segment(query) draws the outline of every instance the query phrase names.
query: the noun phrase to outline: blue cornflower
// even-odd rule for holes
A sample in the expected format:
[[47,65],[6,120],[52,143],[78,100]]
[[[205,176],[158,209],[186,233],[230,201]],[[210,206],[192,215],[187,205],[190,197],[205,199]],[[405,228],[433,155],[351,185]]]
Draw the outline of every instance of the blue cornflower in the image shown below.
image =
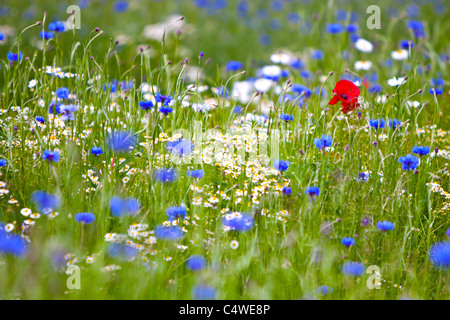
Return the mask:
[[293,115],[285,114],[281,114],[280,119],[286,121],[286,122],[291,121],[295,118],[294,117]]
[[60,21],[55,21],[57,22],[51,22],[48,27],[50,31],[60,32],[64,32],[65,30],[65,26],[64,22]]
[[284,186],[282,190],[282,193],[285,195],[290,196],[292,193],[292,188],[290,188],[286,186]]
[[327,32],[331,34],[335,34],[343,32],[344,29],[342,25],[337,23],[332,23],[327,25]]
[[390,119],[389,122],[389,127],[394,130],[398,127],[402,126],[401,125],[401,121],[396,119]]
[[380,85],[378,84],[374,84],[368,88],[368,92],[371,93],[376,94],[380,93],[383,89],[384,88]]
[[214,287],[203,285],[199,285],[193,288],[193,299],[196,300],[214,300],[216,296],[216,290]]
[[288,168],[290,164],[290,162],[289,161],[279,160],[275,160],[274,167],[277,170],[281,172],[286,171]]
[[408,29],[409,29],[413,30],[414,36],[417,38],[423,38],[425,35],[424,26],[423,22],[415,20],[409,20],[407,24]]
[[233,71],[237,71],[243,68],[244,66],[245,65],[241,62],[237,61],[229,61],[226,65],[226,69],[228,72]]
[[101,148],[102,147],[92,147],[91,150],[91,154],[95,155],[96,156],[100,156],[98,155],[103,154],[103,152]]
[[0,41],[4,41],[4,33],[1,33],[0,31]]
[[89,212],[84,212],[80,213],[77,213],[74,218],[75,218],[75,221],[84,224],[88,224],[92,223],[95,219],[95,217],[93,213]]
[[440,87],[444,86],[444,79],[440,78],[434,79],[436,78],[433,78],[430,80],[431,86],[436,87]]
[[383,119],[370,119],[369,122],[369,124],[371,127],[376,129],[385,128],[385,120]]
[[28,245],[26,241],[21,237],[17,235],[12,235],[8,234],[2,230],[0,228],[0,253],[6,254],[10,254],[16,256],[23,256],[27,253],[28,249]]
[[194,146],[192,142],[188,140],[182,139],[181,139],[177,141],[170,141],[166,143],[166,149],[170,152],[181,157],[189,154],[193,152]]
[[178,206],[174,206],[167,209],[166,212],[169,221],[173,221],[179,218],[184,219],[186,218],[186,208],[182,206],[176,207]]
[[70,94],[69,89],[65,87],[61,87],[56,90],[56,96],[61,99],[68,99]]
[[40,116],[36,116],[35,119],[35,121],[39,122],[43,124],[44,124],[46,120],[45,119],[44,117]]
[[140,106],[142,110],[147,111],[151,109],[154,105],[152,101],[141,101],[139,102],[139,106]]
[[139,202],[137,199],[133,198],[125,198],[125,199],[115,196],[113,196],[110,201],[110,207],[111,215],[115,217],[120,217],[124,215],[134,215],[138,213],[141,207]]
[[227,87],[222,86],[220,87],[216,87],[212,88],[212,90],[216,95],[224,98],[228,98],[230,94],[230,93]]
[[356,181],[359,182],[368,181],[370,175],[369,173],[361,172],[363,173],[359,173],[358,178],[356,178]]
[[52,212],[53,210],[59,206],[60,202],[60,200],[58,196],[48,193],[45,191],[36,191],[32,193],[31,198],[32,202],[34,202],[39,211],[40,211],[44,214],[48,214]]
[[74,121],[75,119],[75,117],[74,112],[77,111],[77,106],[73,104],[68,105],[60,104],[60,112],[62,113],[61,118],[61,120],[65,121],[69,120]]
[[109,256],[114,258],[116,257],[128,259],[132,259],[134,257],[139,253],[138,249],[126,244],[117,243],[113,243],[108,245],[107,252]]
[[354,277],[360,276],[364,273],[365,269],[364,265],[363,264],[359,262],[354,262],[350,261],[343,264],[341,271],[343,274],[351,276],[356,276]]
[[441,88],[430,88],[429,92],[430,94],[441,95],[443,94],[443,89]]
[[19,54],[11,53],[13,52],[8,52],[7,55],[7,59],[11,62],[17,61],[22,59],[22,52],[19,52]]
[[306,97],[310,97],[312,92],[311,91],[309,88],[301,84],[293,84],[290,90],[298,94],[299,95],[303,95]]
[[258,38],[260,44],[264,46],[268,46],[272,41],[272,38],[267,34],[263,34],[259,36],[259,40]]
[[175,170],[177,169],[169,168],[163,168],[156,170],[154,173],[154,179],[160,182],[166,183],[167,182],[172,182],[178,179],[178,172]]
[[342,237],[341,243],[347,247],[355,245],[355,240],[353,238],[349,237],[344,237],[343,239]]
[[192,170],[188,169],[187,172],[187,176],[194,178],[199,179],[203,178],[204,174],[204,171],[199,169],[200,170]]
[[314,197],[318,197],[320,193],[320,188],[318,187],[309,187],[305,190],[305,194],[309,196],[310,200],[314,198]]
[[303,78],[308,79],[312,76],[311,75],[310,71],[306,70],[302,70],[300,73],[300,76]]
[[241,232],[245,232],[249,230],[253,227],[254,223],[254,220],[252,216],[245,214],[237,212],[236,213],[226,214],[222,220],[224,227]]
[[356,24],[350,24],[346,26],[346,31],[349,33],[354,33],[358,31],[358,25]]
[[321,138],[316,138],[314,141],[315,146],[320,150],[322,150],[327,147],[331,147],[332,143],[332,137],[330,136],[324,135],[323,134]]
[[5,167],[7,164],[7,160],[5,159],[0,159],[0,167]]
[[42,159],[45,160],[46,160],[51,163],[52,162],[59,162],[60,158],[60,156],[59,152],[55,151],[48,150],[44,150],[43,152]]
[[60,107],[62,105],[53,101],[50,104],[48,112],[49,114],[53,114],[55,112],[56,114],[60,114],[61,112]]
[[420,156],[424,156],[430,153],[430,148],[427,146],[415,146],[412,148],[412,152],[419,155]]
[[349,35],[351,36],[349,37],[352,42],[355,43],[360,39],[360,37],[357,33],[353,33]]
[[155,101],[160,103],[164,106],[167,106],[172,102],[173,98],[171,95],[167,96],[165,96],[161,94],[158,92],[155,96]]
[[129,132],[123,131],[119,131],[117,132],[113,132],[108,138],[108,142],[109,148],[113,150],[116,153],[128,152],[136,146],[138,142],[138,139],[136,135]]
[[436,268],[444,269],[448,269],[450,266],[450,242],[446,241],[447,242],[440,242],[433,244],[430,248],[429,252],[429,256],[430,260]]
[[235,106],[233,110],[233,113],[238,114],[240,114],[242,111],[244,109],[240,106]]
[[301,60],[297,59],[293,59],[290,63],[290,67],[294,69],[303,69],[304,67],[304,65]]
[[182,230],[179,226],[167,226],[169,227],[163,226],[157,226],[155,229],[155,235],[158,239],[169,240],[177,240],[183,237],[184,235],[183,231]]
[[327,295],[328,293],[333,291],[333,289],[326,285],[322,285],[324,286],[319,286],[317,290],[317,293],[322,296]]
[[128,8],[128,2],[126,1],[117,1],[114,5],[114,10],[117,12],[125,12]]
[[323,59],[324,55],[322,51],[320,50],[313,50],[311,54],[311,58],[315,60],[319,60]]
[[52,32],[41,31],[39,34],[40,37],[46,40],[54,38],[54,33]]
[[205,258],[203,256],[199,255],[194,255],[190,257],[189,257],[186,262],[186,266],[189,270],[193,271],[197,271],[201,270],[205,268],[207,263]]
[[401,41],[400,42],[400,47],[404,49],[408,50],[411,45],[411,48],[415,47],[414,46],[414,42],[410,40],[403,40]]
[[400,157],[398,162],[401,163],[402,163],[402,170],[415,170],[419,164],[419,158],[414,156],[410,154],[406,154],[408,155],[404,157]]
[[283,1],[279,0],[274,0],[273,2],[272,0],[271,7],[273,11],[279,11],[283,10],[284,5]]
[[288,13],[287,14],[287,18],[290,23],[294,24],[299,23],[301,19],[300,15],[296,12],[290,12]]
[[168,107],[162,106],[164,107],[160,107],[159,111],[165,116],[166,116],[174,110],[170,107]]
[[386,221],[379,221],[377,224],[377,228],[382,231],[393,230],[394,228],[394,224],[392,222]]

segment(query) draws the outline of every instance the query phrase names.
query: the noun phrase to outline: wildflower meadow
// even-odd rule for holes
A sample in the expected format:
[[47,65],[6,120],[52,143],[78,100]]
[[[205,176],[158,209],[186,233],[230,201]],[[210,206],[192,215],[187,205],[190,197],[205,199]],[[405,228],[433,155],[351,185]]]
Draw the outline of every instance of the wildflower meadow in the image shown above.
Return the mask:
[[387,1],[327,0],[114,0],[34,1],[1,1],[0,6],[0,299],[5,300],[145,300],[448,300],[450,296],[450,163],[449,118],[450,8],[448,0]]

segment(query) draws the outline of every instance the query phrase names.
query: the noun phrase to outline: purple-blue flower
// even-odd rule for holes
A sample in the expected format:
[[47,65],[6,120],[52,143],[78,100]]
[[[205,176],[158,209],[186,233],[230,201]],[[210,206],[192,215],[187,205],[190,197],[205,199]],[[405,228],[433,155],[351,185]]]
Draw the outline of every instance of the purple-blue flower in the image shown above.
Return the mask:
[[372,128],[376,129],[385,128],[385,120],[383,119],[371,119],[369,120],[369,124]]
[[231,230],[235,230],[241,232],[245,232],[250,230],[254,225],[254,220],[252,216],[242,213],[241,213],[235,212],[237,213],[233,213],[227,214],[225,215],[222,221],[224,226],[225,227],[229,228]]
[[199,255],[194,255],[190,257],[189,257],[186,262],[186,266],[189,270],[193,271],[197,271],[201,270],[205,268],[207,263],[205,258],[203,256]]
[[186,215],[186,211],[185,207],[181,206],[177,207],[178,206],[174,206],[167,209],[166,212],[169,221],[173,221],[179,218],[184,219],[185,219]]
[[362,264],[363,263],[350,261],[343,264],[341,271],[344,275],[354,276],[356,277],[360,276],[364,273],[365,269],[365,266]]
[[429,256],[430,260],[436,268],[443,269],[448,269],[450,266],[450,244],[449,240],[444,242],[440,242],[433,244],[430,248],[429,252]]
[[8,52],[7,55],[7,59],[11,62],[17,61],[22,59],[22,52],[19,52],[19,54],[11,53],[13,52]]
[[39,211],[40,211],[44,214],[48,214],[52,212],[55,208],[59,206],[60,202],[60,200],[58,196],[40,190],[32,193],[31,198],[32,202],[34,202]]
[[214,300],[216,296],[216,290],[214,287],[205,285],[199,285],[193,288],[193,299],[196,300]]
[[230,72],[231,71],[237,71],[243,68],[244,67],[243,63],[236,61],[229,61],[226,66],[226,70]]
[[96,156],[100,156],[98,155],[103,154],[103,152],[101,148],[102,147],[92,147],[91,150],[91,154],[95,155]]
[[77,106],[73,104],[68,105],[60,104],[60,112],[62,113],[61,118],[61,120],[66,121],[70,120],[73,121],[75,120],[74,112],[77,111]]
[[54,21],[56,22],[51,22],[48,27],[50,31],[60,32],[64,32],[66,28],[64,22],[60,21]]
[[316,138],[314,141],[315,146],[320,150],[322,150],[327,147],[331,147],[332,143],[332,137],[330,136],[324,135],[323,134],[321,138]]
[[199,169],[200,170],[192,170],[188,169],[187,172],[187,176],[194,178],[199,179],[203,178],[204,174],[204,171]]
[[80,213],[77,213],[74,218],[75,218],[75,221],[84,224],[88,224],[92,223],[95,219],[95,217],[93,213],[89,212],[84,212]]
[[411,154],[407,154],[407,155],[408,156],[400,157],[398,162],[401,163],[402,163],[402,170],[414,170],[418,167],[419,163],[420,162],[418,157],[414,156]]
[[274,168],[279,171],[282,172],[287,170],[290,164],[290,162],[289,161],[279,160],[275,160],[274,164]]
[[178,173],[176,169],[170,168],[160,168],[155,171],[153,175],[155,180],[156,180],[163,183],[176,181],[178,178]]
[[151,109],[154,105],[152,101],[141,101],[139,102],[139,106],[140,106],[142,110],[147,111]]
[[117,153],[129,152],[131,150],[137,145],[138,141],[138,139],[136,135],[132,133],[124,131],[116,131],[118,132],[113,132],[108,138],[108,144],[110,149]]
[[113,196],[110,201],[110,209],[112,216],[116,217],[120,217],[124,215],[134,215],[138,213],[141,207],[139,202],[137,199],[133,198],[122,198],[115,196]]
[[353,238],[349,237],[344,237],[343,239],[342,237],[341,243],[347,247],[355,245],[355,240]]
[[377,224],[377,228],[382,231],[393,230],[394,228],[394,224],[392,222],[386,221],[379,221]]
[[177,240],[183,237],[184,235],[183,231],[182,230],[179,226],[164,226],[160,225],[155,228],[155,235],[158,239],[169,240]]
[[305,194],[310,197],[310,200],[315,197],[318,197],[320,193],[320,188],[318,187],[312,186],[314,187],[309,187],[305,190]]
[[52,162],[59,162],[60,158],[60,156],[59,152],[55,151],[48,150],[44,150],[43,152],[42,159],[45,160],[46,160],[51,163]]
[[280,119],[286,121],[286,122],[291,121],[295,118],[294,117],[293,115],[285,114],[281,114]]
[[419,155],[419,156],[423,156],[427,155],[430,151],[430,148],[427,146],[415,146],[412,148],[412,152]]
[[70,94],[69,89],[65,87],[61,87],[56,90],[56,96],[61,99],[68,99]]

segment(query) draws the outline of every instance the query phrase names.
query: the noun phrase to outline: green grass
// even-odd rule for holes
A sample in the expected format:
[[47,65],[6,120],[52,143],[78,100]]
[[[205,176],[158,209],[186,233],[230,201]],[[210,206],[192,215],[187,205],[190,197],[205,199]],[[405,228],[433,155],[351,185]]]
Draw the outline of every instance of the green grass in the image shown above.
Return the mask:
[[[0,158],[8,161],[0,176],[8,193],[0,195],[0,222],[16,226],[12,232],[30,240],[26,256],[0,255],[0,299],[193,299],[192,289],[199,283],[215,287],[218,299],[291,299],[310,298],[333,299],[449,299],[449,271],[435,268],[428,258],[431,244],[447,240],[449,176],[448,62],[438,57],[448,51],[449,11],[438,16],[430,5],[421,6],[420,20],[425,22],[426,38],[415,39],[406,26],[405,6],[399,6],[400,18],[388,18],[389,1],[381,1],[382,29],[370,30],[365,27],[366,3],[331,1],[303,5],[287,2],[285,11],[272,13],[282,21],[281,30],[270,30],[269,20],[238,18],[234,0],[214,17],[187,1],[133,2],[126,13],[114,13],[112,6],[96,0],[82,12],[82,29],[59,34],[37,50],[38,31],[47,30],[54,14],[65,20],[65,7],[49,6],[47,1],[33,1],[36,17],[26,20],[19,6],[10,4],[10,14],[1,21],[15,30],[0,46],[0,137]],[[270,90],[248,104],[216,94],[210,89],[244,80],[257,74],[256,70],[270,63],[270,55],[280,48],[292,52],[314,76],[308,83],[291,67],[289,79],[313,89],[323,89],[324,98],[313,92],[303,108],[279,99],[284,94]],[[147,224],[149,232],[167,220],[166,208],[183,204],[187,210],[188,224],[179,221],[187,230],[182,240],[145,243],[152,233],[141,239],[126,238],[144,249],[132,260],[109,256],[106,233],[126,234],[133,223]],[[209,147],[231,153],[233,143],[243,146],[247,143],[261,154],[267,148],[266,162],[237,147],[247,162],[216,160],[195,164],[193,153],[178,163],[172,161],[164,144],[182,128],[186,139],[195,141],[196,124],[204,132],[202,151]],[[342,75],[369,75],[375,70],[383,90],[376,96],[361,85],[361,96],[368,105],[348,115],[341,114],[340,105],[327,106],[335,85]],[[373,53],[358,52],[345,33],[334,35],[326,33],[326,25],[334,21],[337,8],[360,13],[359,35],[375,44]],[[51,219],[42,213],[30,231],[24,229],[23,207],[39,213],[30,196],[35,190],[45,190],[60,197],[59,215]],[[56,89],[68,87],[78,108],[73,121],[61,121],[65,127],[50,126],[48,110]],[[158,87],[153,93],[174,94],[173,112],[164,118],[155,110],[147,114],[138,105],[145,95],[139,88],[144,82]],[[144,39],[143,26],[162,21],[173,13],[185,16],[180,36],[171,31],[162,41]],[[371,274],[352,277],[343,275],[340,268],[347,260],[380,267],[381,289],[368,289],[366,282]],[[140,143],[132,152],[116,154],[108,147],[108,130],[125,130],[136,133]],[[222,218],[225,209],[252,214],[255,224],[249,232],[223,231]],[[112,217],[109,203],[113,195],[137,198],[142,206],[137,216]],[[417,172],[402,170],[398,159],[417,146],[429,146],[432,153],[422,158]],[[252,121],[253,136],[238,131],[245,113],[259,114],[264,105],[272,106],[267,127]],[[415,41],[409,60],[395,61],[390,69],[384,64],[403,38]],[[154,169],[173,166],[180,172],[178,181],[162,184],[152,178]],[[81,289],[68,289],[66,270],[71,263],[81,268]],[[295,11],[312,24],[310,34],[287,22],[285,13]],[[193,254],[201,254],[209,261],[205,270],[194,272],[186,268],[186,259]],[[104,89],[114,79],[133,82],[133,88],[112,93]],[[333,137],[332,149],[320,153],[313,141],[324,134]],[[431,77],[445,79],[444,94],[436,96],[429,93]],[[225,63],[231,59],[244,62],[246,74],[225,72]],[[274,159],[290,160],[291,166],[279,175],[269,171]],[[77,212],[94,212],[95,222],[84,226],[74,220]],[[45,73],[46,65],[79,75],[62,79]],[[204,113],[194,111],[190,106],[214,99],[217,108]],[[59,163],[49,163],[41,158],[44,150],[57,150],[62,154]],[[370,60],[373,64],[371,71],[355,71],[353,65],[357,60]],[[387,79],[408,75],[408,81],[398,88],[387,86]],[[377,131],[369,127],[369,119],[385,118],[387,127]],[[10,65],[6,57],[7,51],[23,51],[23,59]],[[320,196],[311,202],[304,192],[308,186],[320,187]],[[203,169],[204,177],[198,181],[186,176],[186,169]],[[395,224],[393,231],[380,232],[375,223],[387,220]],[[72,254],[58,267],[51,263],[60,252]],[[387,120],[395,118],[402,121],[402,130],[390,130]],[[272,36],[272,43],[265,47],[257,41],[262,32]],[[230,133],[225,143],[219,143],[209,135],[215,131],[223,135]],[[310,60],[311,49],[322,49],[324,60]],[[356,245],[346,249],[341,243],[342,237],[354,237]],[[319,296],[316,289],[324,284],[333,289],[327,296]],[[285,123],[278,119],[281,112],[294,115],[294,121]],[[367,182],[356,182],[359,172],[371,171]],[[200,67],[191,80],[183,81],[191,67]],[[101,147],[104,153],[96,157],[89,152],[93,146]],[[35,116],[47,118],[44,129],[36,125]],[[291,196],[281,194],[283,183],[293,188]],[[203,203],[215,195],[219,202],[207,208]],[[420,108],[407,107],[406,100],[420,102]],[[433,192],[429,183],[437,183],[443,192]],[[126,43],[113,43],[121,34],[127,37]],[[244,107],[241,116],[232,112],[237,105]],[[251,191],[260,186],[264,191],[253,197]],[[248,16],[254,16],[258,6],[252,4]],[[376,101],[383,94],[390,94],[385,103]],[[182,99],[188,96],[190,107],[182,107]],[[240,242],[237,250],[229,247],[232,240]],[[27,88],[31,79],[38,80],[35,88]],[[118,266],[120,270],[104,271],[105,266]],[[365,216],[371,221],[367,227],[360,223]],[[27,113],[15,111],[15,107],[28,108]],[[203,205],[195,205],[196,197],[201,197]],[[205,51],[205,58],[198,60],[199,51]],[[94,257],[94,263],[86,263],[86,257]],[[201,192],[192,190],[192,185],[203,188]],[[287,78],[278,82],[285,89]],[[267,130],[267,139],[258,133]],[[187,84],[197,85],[189,92]],[[210,87],[202,92],[201,85]]]

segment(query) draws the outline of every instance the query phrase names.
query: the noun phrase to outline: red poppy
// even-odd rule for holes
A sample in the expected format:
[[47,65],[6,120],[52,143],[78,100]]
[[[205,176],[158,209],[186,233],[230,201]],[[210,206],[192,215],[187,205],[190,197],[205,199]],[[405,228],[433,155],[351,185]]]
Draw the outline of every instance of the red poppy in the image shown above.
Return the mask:
[[342,102],[342,113],[346,114],[355,109],[359,107],[358,98],[360,91],[358,87],[352,82],[347,80],[341,80],[336,83],[335,89],[334,87],[333,91],[334,97],[330,100],[329,105],[333,105],[340,101]]

